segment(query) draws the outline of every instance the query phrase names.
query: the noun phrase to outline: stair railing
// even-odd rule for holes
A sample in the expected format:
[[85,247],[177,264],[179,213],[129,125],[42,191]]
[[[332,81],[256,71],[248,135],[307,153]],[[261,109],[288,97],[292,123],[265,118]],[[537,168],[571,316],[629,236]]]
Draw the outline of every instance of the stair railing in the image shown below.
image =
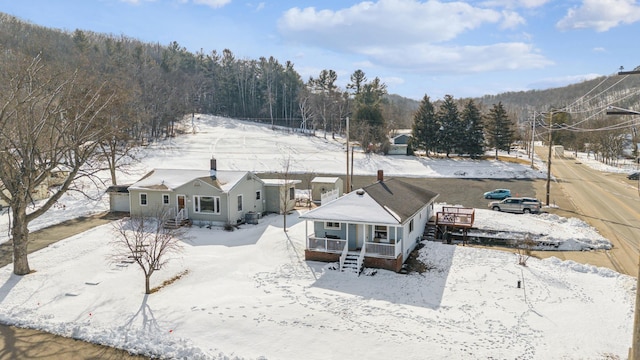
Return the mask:
[[339,267],[340,271],[343,271],[344,264],[348,253],[348,241],[345,241],[345,244],[341,254],[340,259]]
[[357,263],[357,267],[358,275],[361,273],[364,260],[366,252],[366,242],[365,242],[362,247],[362,248],[358,257]]

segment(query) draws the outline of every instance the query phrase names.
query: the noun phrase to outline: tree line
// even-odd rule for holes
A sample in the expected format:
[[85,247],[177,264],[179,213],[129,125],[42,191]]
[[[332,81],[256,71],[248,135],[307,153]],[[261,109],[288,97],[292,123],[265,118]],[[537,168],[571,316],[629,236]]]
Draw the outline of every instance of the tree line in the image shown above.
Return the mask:
[[502,103],[494,104],[487,113],[483,114],[479,105],[472,99],[457,103],[452,95],[446,95],[437,107],[426,94],[422,99],[419,109],[415,112],[410,145],[413,150],[421,150],[428,156],[438,153],[444,153],[448,158],[451,154],[466,155],[472,158],[478,158],[484,155],[486,147],[493,148],[497,159],[499,150],[510,151],[511,145],[516,138],[513,123]]

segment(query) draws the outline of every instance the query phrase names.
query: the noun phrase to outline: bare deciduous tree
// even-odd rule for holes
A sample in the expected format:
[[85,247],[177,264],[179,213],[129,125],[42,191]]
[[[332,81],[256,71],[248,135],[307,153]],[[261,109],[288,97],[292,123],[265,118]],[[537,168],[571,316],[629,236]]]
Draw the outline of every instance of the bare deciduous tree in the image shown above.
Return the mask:
[[528,260],[532,255],[533,248],[534,249],[538,243],[532,239],[530,234],[527,233],[524,238],[525,239],[520,240],[516,240],[512,241],[512,245],[516,248],[516,252],[518,256],[518,265],[526,266]]
[[167,213],[160,211],[154,216],[135,216],[115,223],[114,230],[116,237],[111,241],[114,248],[113,259],[119,261],[126,259],[130,259],[138,265],[144,273],[145,281],[145,294],[151,294],[150,279],[154,272],[161,269],[170,259],[170,255],[182,251],[182,245],[180,240],[185,234],[185,228],[170,228],[163,225]]
[[[109,102],[109,98],[89,75],[65,71],[59,72],[45,66],[39,56],[25,60],[7,52],[0,60],[3,70],[0,76],[0,153],[0,181],[5,192],[0,191],[0,198],[9,204],[12,216],[11,233],[13,245],[13,272],[17,275],[25,275],[31,272],[27,259],[28,224],[46,212],[69,190],[83,191],[77,180],[84,177],[96,181],[95,172],[99,170],[96,157],[98,142],[102,133],[98,115]],[[28,207],[34,204],[33,194],[40,188],[46,187],[53,174],[58,175],[57,186],[49,188],[49,198],[39,203],[35,210],[27,212]]]

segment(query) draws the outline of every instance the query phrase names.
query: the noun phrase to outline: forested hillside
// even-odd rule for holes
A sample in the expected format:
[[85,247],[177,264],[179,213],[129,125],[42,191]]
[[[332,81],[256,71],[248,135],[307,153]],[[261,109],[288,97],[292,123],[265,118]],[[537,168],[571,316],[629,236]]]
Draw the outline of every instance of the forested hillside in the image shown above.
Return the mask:
[[[327,69],[308,79],[302,79],[292,62],[265,55],[258,59],[238,59],[229,48],[218,51],[191,53],[177,43],[163,44],[144,43],[125,35],[117,36],[78,30],[67,32],[46,28],[3,14],[0,18],[0,45],[5,53],[5,69],[11,69],[12,60],[6,57],[8,53],[26,58],[40,57],[44,65],[61,72],[80,70],[90,74],[96,85],[101,84],[113,92],[114,117],[125,121],[119,136],[140,142],[172,135],[174,121],[189,113],[207,113],[308,130],[321,129],[330,134],[344,133],[347,116],[351,119],[352,140],[365,143],[383,141],[386,135],[398,129],[411,129],[415,123],[415,114],[420,105],[419,101],[387,93],[386,86],[379,78],[355,68],[345,89],[338,86],[338,76],[334,70]],[[530,139],[532,128],[537,127],[538,136],[545,133],[549,120],[542,114],[556,108],[567,112],[552,121],[565,127],[554,134],[554,141],[570,148],[584,149],[584,144],[602,142],[595,138],[606,132],[593,130],[617,124],[614,137],[636,137],[635,127],[628,123],[630,116],[606,116],[608,106],[639,110],[640,75],[622,76],[612,75],[560,88],[505,93],[472,99],[482,115],[486,116],[494,105],[502,104],[515,126],[515,138]],[[449,95],[461,110],[469,99],[455,99],[456,94]],[[607,157],[615,157],[621,148],[616,145],[616,150],[607,150]],[[443,100],[438,98],[433,105],[440,106]]]

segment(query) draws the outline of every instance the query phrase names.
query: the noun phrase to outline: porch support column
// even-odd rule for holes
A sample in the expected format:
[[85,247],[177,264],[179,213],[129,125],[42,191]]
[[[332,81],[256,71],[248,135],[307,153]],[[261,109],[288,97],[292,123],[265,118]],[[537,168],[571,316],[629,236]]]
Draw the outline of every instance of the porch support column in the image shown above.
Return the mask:
[[305,218],[305,249],[308,249],[308,222]]
[[346,224],[345,235],[346,245],[348,248],[349,244],[349,231],[350,223],[347,222]]

